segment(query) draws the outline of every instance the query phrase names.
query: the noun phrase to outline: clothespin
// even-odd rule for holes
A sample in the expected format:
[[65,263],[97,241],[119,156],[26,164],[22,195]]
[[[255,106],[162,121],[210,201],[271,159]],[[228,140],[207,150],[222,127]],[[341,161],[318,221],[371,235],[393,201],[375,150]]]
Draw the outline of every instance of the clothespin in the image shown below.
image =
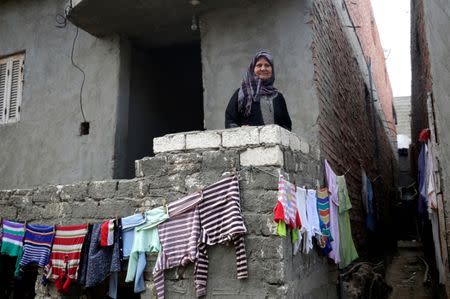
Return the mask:
[[168,214],[167,200],[164,198],[162,201],[164,209],[165,209],[166,214]]
[[119,218],[117,214],[116,214],[115,219],[115,223],[118,227],[119,224],[119,220],[118,222]]
[[202,199],[203,199],[203,188],[201,188],[199,187],[197,192],[198,192]]
[[297,192],[297,186],[295,178],[294,177],[294,182],[295,192]]

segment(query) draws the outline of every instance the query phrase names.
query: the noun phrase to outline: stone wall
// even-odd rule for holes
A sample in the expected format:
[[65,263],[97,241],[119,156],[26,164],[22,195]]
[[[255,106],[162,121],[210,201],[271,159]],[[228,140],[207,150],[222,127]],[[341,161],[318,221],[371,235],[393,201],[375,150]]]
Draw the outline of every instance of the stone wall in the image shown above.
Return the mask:
[[[282,172],[291,180],[296,180],[297,184],[314,186],[321,177],[320,154],[317,148],[312,147],[301,138],[275,125],[261,127],[250,127],[228,130],[181,133],[155,138],[154,145],[156,156],[136,161],[136,178],[131,180],[116,180],[83,182],[67,185],[54,185],[24,190],[4,190],[0,192],[0,217],[45,224],[70,224],[99,221],[113,217],[130,215],[139,207],[152,208],[160,205],[164,199],[171,201],[216,181],[225,173],[236,169],[240,171],[241,206],[248,232],[246,236],[247,257],[249,262],[249,279],[242,281],[236,280],[235,258],[234,249],[218,245],[209,250],[210,266],[207,297],[248,298],[325,298],[336,297],[336,268],[320,255],[316,247],[309,255],[299,254],[293,258],[291,242],[276,235],[272,211],[276,203],[278,172]],[[185,279],[179,280],[173,271],[166,272],[166,290],[168,298],[194,298],[195,294],[192,272],[190,265],[184,273]],[[37,298],[59,298],[54,289],[38,287]],[[153,298],[151,278],[151,268],[149,265],[146,275],[148,290],[142,297]]]

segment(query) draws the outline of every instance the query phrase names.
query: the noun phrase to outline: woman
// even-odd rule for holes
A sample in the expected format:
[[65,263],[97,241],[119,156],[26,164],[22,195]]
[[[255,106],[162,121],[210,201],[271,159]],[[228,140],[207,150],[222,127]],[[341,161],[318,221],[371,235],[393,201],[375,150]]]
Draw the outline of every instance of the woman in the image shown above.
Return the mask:
[[230,128],[248,125],[251,126],[258,126],[268,124],[276,124],[290,130],[292,125],[284,97],[273,85],[275,79],[272,55],[266,51],[260,51],[254,57],[242,81],[241,86],[233,95],[230,100],[225,113],[225,127]]

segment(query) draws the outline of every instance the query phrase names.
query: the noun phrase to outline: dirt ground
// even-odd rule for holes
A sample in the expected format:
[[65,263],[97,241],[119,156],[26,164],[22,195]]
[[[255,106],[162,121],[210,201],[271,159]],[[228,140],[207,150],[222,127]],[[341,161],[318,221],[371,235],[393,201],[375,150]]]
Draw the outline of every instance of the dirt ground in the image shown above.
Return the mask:
[[398,252],[388,267],[386,274],[386,281],[393,289],[388,299],[407,298],[435,298],[433,295],[433,290],[430,282],[427,278],[424,283],[426,268],[422,247],[419,242],[409,241],[398,241]]

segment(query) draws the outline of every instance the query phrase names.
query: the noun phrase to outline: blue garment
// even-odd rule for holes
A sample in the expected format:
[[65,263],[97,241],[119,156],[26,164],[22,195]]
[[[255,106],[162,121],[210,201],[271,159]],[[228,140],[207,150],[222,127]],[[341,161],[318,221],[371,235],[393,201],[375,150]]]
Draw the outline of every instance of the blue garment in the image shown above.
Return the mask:
[[125,281],[128,282],[135,280],[135,286],[134,290],[136,294],[145,291],[144,277],[143,277],[146,261],[145,253],[150,252],[159,253],[161,248],[158,232],[158,225],[169,218],[166,208],[160,207],[145,212],[145,223],[134,228],[134,237],[133,244],[129,259],[127,274]]
[[428,206],[427,201],[427,182],[426,171],[427,173],[426,156],[427,148],[426,144],[423,144],[419,155],[418,162],[418,167],[419,175],[418,173],[419,179],[419,190],[418,211],[419,215],[426,219],[428,218],[427,207]]
[[131,253],[135,233],[134,232],[134,228],[145,223],[146,220],[144,215],[142,214],[135,214],[130,216],[122,218],[122,245],[123,243],[122,247],[123,259],[128,259]]
[[366,217],[366,225],[369,230],[375,233],[376,221],[374,208],[373,199],[373,192],[372,185],[370,180],[366,175],[367,187],[367,199],[368,209]]

